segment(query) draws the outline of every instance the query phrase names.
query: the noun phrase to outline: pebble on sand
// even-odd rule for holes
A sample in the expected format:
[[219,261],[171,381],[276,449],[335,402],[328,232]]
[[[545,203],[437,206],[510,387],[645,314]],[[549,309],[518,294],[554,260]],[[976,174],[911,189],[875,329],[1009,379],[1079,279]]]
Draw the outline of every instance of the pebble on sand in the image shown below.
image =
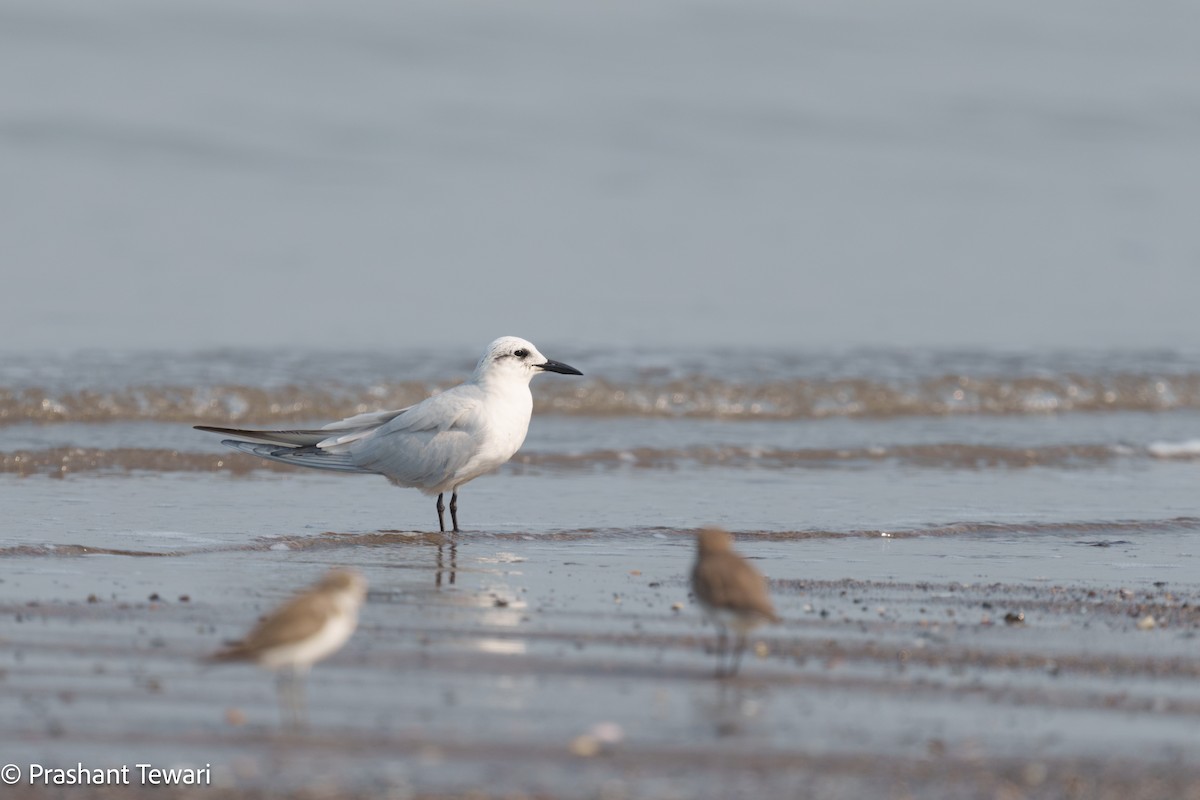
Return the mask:
[[583,734],[574,738],[569,745],[569,749],[572,754],[584,758],[597,756],[602,749],[601,744],[595,737],[587,734]]

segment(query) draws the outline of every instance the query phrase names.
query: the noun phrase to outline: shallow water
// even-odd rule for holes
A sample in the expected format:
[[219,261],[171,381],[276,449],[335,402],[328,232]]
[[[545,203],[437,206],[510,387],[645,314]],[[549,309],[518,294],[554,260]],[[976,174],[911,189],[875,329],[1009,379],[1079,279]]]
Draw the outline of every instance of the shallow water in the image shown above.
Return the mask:
[[[1151,410],[1119,402],[1113,410],[934,408],[891,413],[728,414],[612,405],[619,394],[705,391],[719,375],[727,393],[751,397],[778,380],[828,387],[835,369],[800,353],[782,356],[779,376],[740,353],[647,355],[645,364],[598,377],[588,352],[558,355],[590,373],[582,380],[541,377],[532,386],[540,404],[524,449],[509,466],[462,489],[459,537],[435,534],[433,499],[375,478],[274,468],[234,453],[174,418],[230,406],[195,401],[233,383],[243,395],[291,385],[338,386],[319,402],[249,407],[224,423],[287,425],[346,396],[346,414],[395,397],[371,388],[407,357],[312,355],[298,371],[224,373],[222,354],[175,355],[165,382],[152,380],[156,355],[116,360],[101,379],[62,356],[7,372],[10,388],[42,397],[136,397],[113,413],[26,414],[0,426],[0,541],[5,734],[11,759],[118,765],[133,759],[212,763],[216,783],[242,792],[326,784],[339,792],[542,792],[559,796],[725,797],[732,791],[791,792],[822,787],[826,796],[989,796],[1007,784],[1052,798],[1073,785],[1117,797],[1155,775],[1180,793],[1195,785],[1200,711],[1195,633],[1200,624],[1200,522],[1194,506],[1200,409],[1186,399]],[[206,668],[198,661],[331,564],[353,565],[372,581],[359,634],[310,677],[311,727],[302,733],[281,730],[269,676],[247,667]],[[1146,387],[1199,374],[1186,355],[1058,355],[1053,362],[982,352],[967,359],[878,352],[841,370],[898,393],[925,380],[1018,386],[1032,379],[1062,388],[1116,381]],[[692,530],[715,522],[738,532],[739,546],[768,576],[784,624],[760,632],[739,680],[713,681],[711,635],[687,594]],[[247,352],[236,364],[281,363],[273,354]],[[421,378],[433,387],[455,379],[445,366]],[[653,365],[678,358],[688,368],[668,375]]]

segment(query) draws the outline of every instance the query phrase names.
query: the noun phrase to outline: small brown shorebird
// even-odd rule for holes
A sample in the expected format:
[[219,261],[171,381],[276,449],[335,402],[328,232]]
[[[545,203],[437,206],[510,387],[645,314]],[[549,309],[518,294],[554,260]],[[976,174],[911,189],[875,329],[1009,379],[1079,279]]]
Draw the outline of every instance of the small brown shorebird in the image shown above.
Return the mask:
[[302,680],[311,665],[333,653],[344,645],[356,628],[359,610],[366,597],[367,582],[359,573],[350,570],[335,569],[329,571],[318,584],[294,597],[259,622],[244,640],[211,656],[212,661],[249,661],[276,672],[281,715],[286,723],[303,724],[307,715]]
[[[697,557],[691,573],[691,585],[695,597],[708,616],[718,626],[718,657],[717,676],[737,674],[749,631],[764,623],[780,621],[770,600],[766,579],[757,569],[732,549],[733,537],[724,530],[710,528],[701,530],[697,536]],[[730,628],[737,634],[737,641],[732,663],[727,671],[724,664]]]

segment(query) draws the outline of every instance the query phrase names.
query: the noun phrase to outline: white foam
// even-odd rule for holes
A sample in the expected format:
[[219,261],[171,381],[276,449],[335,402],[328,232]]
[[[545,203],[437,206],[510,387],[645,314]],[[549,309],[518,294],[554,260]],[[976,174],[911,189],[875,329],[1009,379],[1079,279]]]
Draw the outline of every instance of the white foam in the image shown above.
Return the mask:
[[1160,458],[1185,458],[1200,457],[1200,439],[1192,439],[1180,442],[1154,442],[1146,447],[1150,455]]

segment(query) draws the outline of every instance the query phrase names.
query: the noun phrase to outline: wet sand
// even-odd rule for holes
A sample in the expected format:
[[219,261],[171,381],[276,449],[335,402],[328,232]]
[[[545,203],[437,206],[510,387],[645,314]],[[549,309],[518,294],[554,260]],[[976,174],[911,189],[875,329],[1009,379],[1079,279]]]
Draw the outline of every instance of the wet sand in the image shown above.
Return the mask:
[[[714,680],[713,635],[687,594],[690,534],[662,528],[460,534],[456,537],[395,531],[273,533],[220,543],[180,534],[113,555],[62,546],[6,555],[8,573],[0,584],[0,719],[6,763],[106,767],[137,763],[211,768],[212,787],[110,787],[94,796],[229,796],[380,797],[653,797],[1183,798],[1200,796],[1200,575],[1187,567],[1196,521],[1178,520],[1152,529],[1116,526],[1108,533],[1009,529],[944,530],[907,538],[780,531],[739,536],[739,547],[769,575],[783,624],[762,631],[738,678]],[[208,667],[199,659],[245,631],[255,618],[335,562],[362,569],[373,584],[357,636],[310,675],[308,729],[282,729],[270,675],[248,666]],[[69,788],[25,786],[5,797],[64,797]],[[978,584],[960,577],[987,572]]]

